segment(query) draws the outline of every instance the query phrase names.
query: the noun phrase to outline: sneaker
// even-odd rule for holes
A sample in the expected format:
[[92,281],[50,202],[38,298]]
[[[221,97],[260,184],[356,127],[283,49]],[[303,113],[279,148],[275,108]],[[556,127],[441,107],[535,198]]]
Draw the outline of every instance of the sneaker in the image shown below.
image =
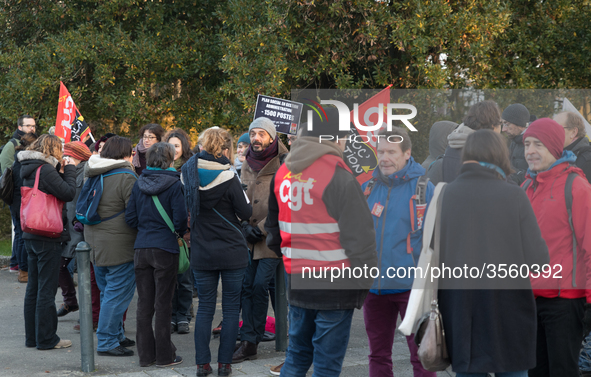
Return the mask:
[[9,268],[9,272],[14,273],[18,273],[19,271],[19,266],[17,265],[13,267],[11,267]]
[[57,316],[60,317],[62,317],[72,312],[78,311],[79,310],[79,306],[77,305],[73,305],[69,306],[64,303],[57,312]]
[[121,346],[119,346],[107,351],[97,351],[98,356],[133,356],[134,352],[133,351]]
[[218,363],[218,376],[230,376],[232,373],[232,369],[231,364],[228,364]]
[[181,364],[183,360],[182,357],[177,355],[171,363],[163,365],[158,365],[157,363],[156,367],[163,368],[170,367],[176,365]]
[[131,347],[136,345],[136,343],[135,341],[130,339],[126,337],[124,340],[119,342],[121,347]]
[[57,349],[59,349],[68,348],[72,346],[72,342],[69,340],[62,339],[52,348]]
[[205,377],[212,373],[213,371],[209,363],[206,364],[198,365],[197,364],[197,369],[196,376],[199,377]]
[[281,371],[281,369],[284,364],[284,362],[276,366],[271,367],[270,370],[270,374],[277,376],[279,376]]
[[172,334],[177,331],[177,324],[175,323],[171,323],[171,334]]
[[190,331],[188,322],[179,322],[177,326],[177,333],[180,334],[188,334]]

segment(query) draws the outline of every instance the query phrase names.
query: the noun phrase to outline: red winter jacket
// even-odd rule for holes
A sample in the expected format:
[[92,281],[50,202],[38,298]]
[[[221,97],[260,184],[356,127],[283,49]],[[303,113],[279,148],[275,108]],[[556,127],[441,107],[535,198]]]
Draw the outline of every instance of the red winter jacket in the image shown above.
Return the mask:
[[[549,278],[544,278],[541,269],[539,278],[530,277],[535,297],[551,298],[558,297],[571,299],[585,297],[591,304],[591,186],[586,179],[582,170],[563,162],[546,171],[539,173],[526,190],[527,195],[531,203],[544,239],[548,247],[550,258],[551,273]],[[580,175],[574,179],[572,190],[573,203],[572,208],[572,217],[577,243],[576,268],[576,288],[573,288],[573,251],[572,232],[569,224],[565,200],[565,188],[567,177],[572,171]],[[528,173],[524,185],[532,178]]]

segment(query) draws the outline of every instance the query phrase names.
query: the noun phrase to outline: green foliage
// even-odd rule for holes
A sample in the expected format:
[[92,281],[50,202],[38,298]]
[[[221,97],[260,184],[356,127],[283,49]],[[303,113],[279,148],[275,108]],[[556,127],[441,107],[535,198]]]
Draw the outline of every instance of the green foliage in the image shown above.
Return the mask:
[[[532,1],[528,0],[401,0],[234,0],[224,1],[133,0],[91,1],[7,0],[0,3],[0,132],[6,137],[13,132],[15,119],[24,112],[35,116],[43,129],[54,125],[60,79],[67,86],[77,105],[97,135],[111,131],[136,137],[138,129],[147,122],[158,122],[168,126],[178,126],[195,133],[214,125],[230,128],[237,134],[244,131],[252,118],[257,93],[287,98],[292,88],[352,89],[393,87],[408,89],[484,88],[581,88],[590,86],[591,11],[589,0]],[[415,138],[426,141],[429,124],[424,124]]]

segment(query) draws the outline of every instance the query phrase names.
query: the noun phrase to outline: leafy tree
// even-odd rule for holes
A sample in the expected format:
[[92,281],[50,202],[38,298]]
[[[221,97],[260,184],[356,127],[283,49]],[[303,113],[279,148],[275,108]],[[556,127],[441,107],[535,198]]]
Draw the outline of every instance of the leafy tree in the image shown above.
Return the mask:
[[[312,88],[349,89],[379,89],[393,83],[393,89],[505,88],[510,89],[541,88],[549,89],[590,87],[591,79],[588,63],[591,45],[590,0],[531,1],[527,0],[434,0],[430,1],[388,0],[229,0],[224,2],[187,0],[114,0],[106,2],[74,0],[65,2],[4,0],[0,5],[0,83],[0,128],[5,136],[11,133],[18,114],[30,113],[39,119],[40,126],[49,127],[55,123],[59,80],[65,83],[82,113],[99,135],[109,130],[136,137],[137,129],[147,122],[159,122],[166,126],[179,126],[195,134],[212,124],[230,128],[237,134],[245,130],[251,121],[257,93],[289,99],[291,89]],[[430,115],[417,125],[419,132],[412,135],[417,159],[426,156]],[[460,122],[466,107],[455,98],[451,119]]]

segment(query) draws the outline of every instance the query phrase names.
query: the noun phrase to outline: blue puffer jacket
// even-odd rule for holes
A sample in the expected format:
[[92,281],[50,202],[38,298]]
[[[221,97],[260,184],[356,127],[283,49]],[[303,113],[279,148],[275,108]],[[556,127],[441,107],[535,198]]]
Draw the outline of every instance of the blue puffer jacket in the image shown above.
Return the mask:
[[[408,276],[408,267],[416,267],[422,246],[422,228],[411,235],[411,243],[412,253],[407,253],[407,237],[411,230],[410,198],[415,194],[418,178],[425,174],[425,169],[411,157],[405,167],[399,171],[387,177],[383,177],[377,168],[372,175],[377,179],[368,198],[368,204],[371,211],[377,203],[384,207],[380,217],[373,215],[374,225],[376,232],[376,241],[380,274],[375,280],[370,291],[375,294],[392,294],[404,292],[410,290],[412,286],[414,275]],[[398,271],[390,270],[390,276],[396,276],[389,279],[387,272],[390,267],[397,269],[402,266],[406,272],[406,277],[398,277]],[[426,197],[428,204],[433,196],[434,187],[430,181],[427,186]],[[413,200],[415,229],[418,229],[415,201]],[[369,182],[365,182],[362,187],[364,191]]]

